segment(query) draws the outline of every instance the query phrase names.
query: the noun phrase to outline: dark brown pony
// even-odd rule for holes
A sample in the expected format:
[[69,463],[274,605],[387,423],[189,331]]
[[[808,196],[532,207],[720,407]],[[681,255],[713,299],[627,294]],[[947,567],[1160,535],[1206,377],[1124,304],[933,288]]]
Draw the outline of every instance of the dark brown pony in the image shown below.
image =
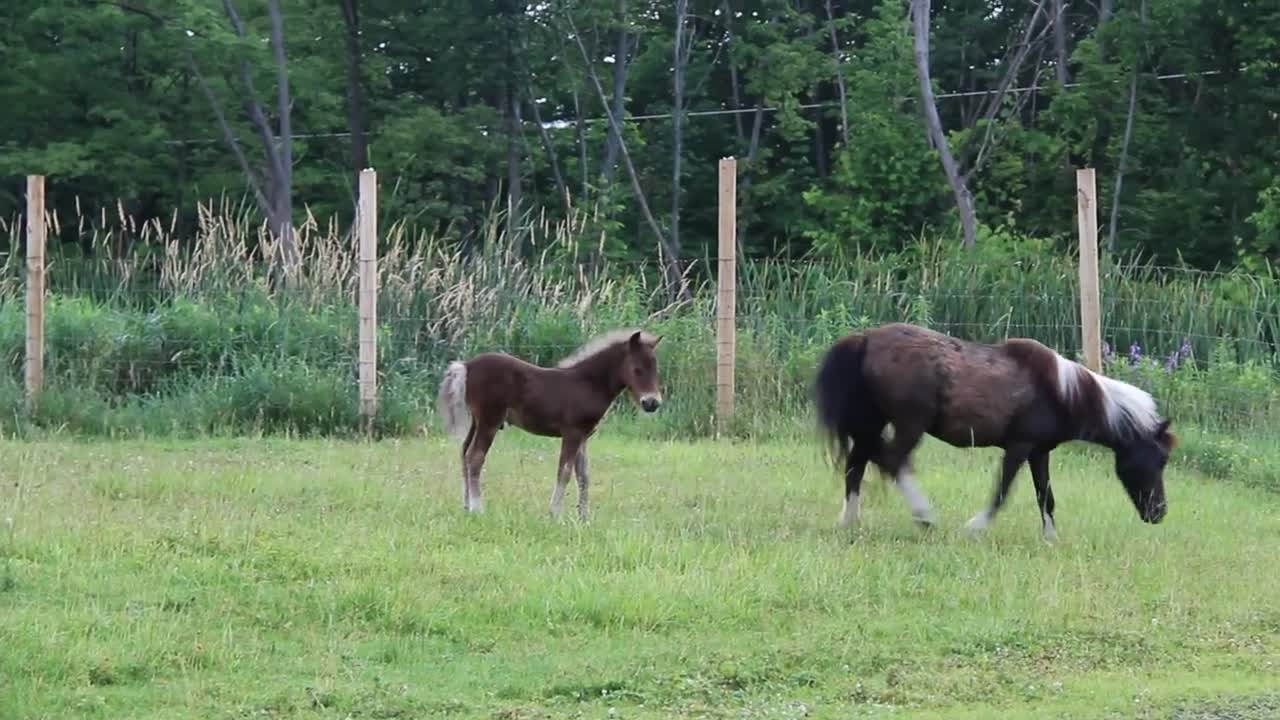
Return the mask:
[[585,444],[617,396],[626,388],[643,411],[655,412],[662,403],[655,349],[661,338],[641,331],[624,330],[610,333],[592,340],[553,368],[543,368],[504,353],[482,353],[465,362],[450,362],[439,387],[438,404],[446,431],[461,440],[465,507],[473,513],[482,510],[480,476],[485,457],[498,431],[508,423],[535,435],[562,438],[556,484],[550,503],[551,514],[559,518],[570,473],[576,473],[579,487],[578,510],[584,520],[588,514],[588,477]]
[[[1176,441],[1149,394],[1129,384],[1097,374],[1031,339],[1010,339],[997,344],[976,344],[908,324],[892,324],[839,339],[820,362],[814,391],[820,427],[825,432],[836,460],[844,459],[845,497],[839,523],[846,527],[857,519],[861,481],[868,461],[893,478],[919,524],[932,525],[934,520],[929,504],[912,479],[910,455],[926,433],[956,447],[1001,447],[1005,452],[990,505],[967,523],[973,531],[987,527],[1000,509],[1023,462],[1030,465],[1045,539],[1055,539],[1054,500],[1049,477],[1049,454],[1061,444],[1078,439],[1100,444],[1114,451],[1116,472],[1140,517],[1146,523],[1159,523],[1168,511],[1162,473]],[[883,430],[892,424],[893,438],[885,441]]]

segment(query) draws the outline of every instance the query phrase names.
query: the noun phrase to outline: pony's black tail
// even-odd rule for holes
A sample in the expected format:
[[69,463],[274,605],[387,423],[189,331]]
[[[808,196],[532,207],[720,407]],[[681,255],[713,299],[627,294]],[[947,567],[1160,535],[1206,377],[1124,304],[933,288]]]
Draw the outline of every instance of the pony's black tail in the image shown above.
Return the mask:
[[844,458],[849,449],[849,444],[862,426],[869,424],[865,408],[870,399],[863,374],[866,340],[863,335],[849,335],[836,342],[823,357],[817,368],[814,391],[819,429],[825,439],[832,461],[838,465]]

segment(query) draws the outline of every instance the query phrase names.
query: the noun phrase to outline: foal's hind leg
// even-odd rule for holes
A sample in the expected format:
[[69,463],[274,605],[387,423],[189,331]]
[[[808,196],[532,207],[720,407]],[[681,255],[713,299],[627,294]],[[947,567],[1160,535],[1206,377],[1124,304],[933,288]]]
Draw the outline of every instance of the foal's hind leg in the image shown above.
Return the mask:
[[481,472],[486,455],[492,444],[497,432],[494,426],[481,424],[481,420],[475,419],[473,423],[473,436],[464,454],[464,465],[466,474],[467,490],[467,510],[473,512],[480,512],[483,508],[480,481]]
[[927,527],[932,526],[936,520],[926,497],[915,482],[910,461],[912,453],[924,434],[922,429],[905,425],[900,427],[895,424],[893,437],[878,463],[884,472],[893,476],[896,489],[900,492],[910,508],[912,516],[918,524]]
[[464,491],[464,508],[470,511],[471,505],[471,489],[469,463],[467,459],[468,451],[474,439],[476,426],[473,419],[470,425],[461,450],[461,461]]

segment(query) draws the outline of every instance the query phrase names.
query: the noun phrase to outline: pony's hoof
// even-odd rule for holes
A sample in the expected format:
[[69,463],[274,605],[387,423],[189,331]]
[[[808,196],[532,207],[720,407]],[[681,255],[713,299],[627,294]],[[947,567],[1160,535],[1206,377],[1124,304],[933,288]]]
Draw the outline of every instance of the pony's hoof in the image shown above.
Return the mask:
[[984,511],[977,514],[966,523],[965,529],[970,533],[976,534],[986,530],[990,524],[990,514]]
[[1043,516],[1042,537],[1045,542],[1052,544],[1057,542],[1058,536],[1055,525],[1052,518],[1046,514]]

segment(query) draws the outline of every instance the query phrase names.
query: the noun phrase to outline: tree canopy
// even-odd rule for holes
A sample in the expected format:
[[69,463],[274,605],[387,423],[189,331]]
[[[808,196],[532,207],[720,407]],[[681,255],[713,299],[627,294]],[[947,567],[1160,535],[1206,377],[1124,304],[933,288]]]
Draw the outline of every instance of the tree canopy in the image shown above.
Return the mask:
[[[383,214],[470,243],[493,208],[558,215],[580,208],[598,212],[606,251],[615,257],[702,256],[715,246],[717,159],[739,158],[739,228],[742,251],[757,256],[810,253],[836,257],[860,249],[896,250],[927,234],[962,240],[958,180],[972,196],[977,244],[995,232],[1070,243],[1074,237],[1075,167],[1098,169],[1103,245],[1172,262],[1262,267],[1280,252],[1280,4],[1232,0],[628,0],[441,0],[430,4],[381,0],[7,0],[0,9],[0,218],[21,213],[24,174],[50,175],[49,201],[60,211],[195,223],[197,202],[222,196],[243,203],[266,220],[353,215],[356,173],[365,164],[379,170]],[[921,92],[921,47],[932,93]],[[941,152],[952,156],[955,173],[945,172]]]

